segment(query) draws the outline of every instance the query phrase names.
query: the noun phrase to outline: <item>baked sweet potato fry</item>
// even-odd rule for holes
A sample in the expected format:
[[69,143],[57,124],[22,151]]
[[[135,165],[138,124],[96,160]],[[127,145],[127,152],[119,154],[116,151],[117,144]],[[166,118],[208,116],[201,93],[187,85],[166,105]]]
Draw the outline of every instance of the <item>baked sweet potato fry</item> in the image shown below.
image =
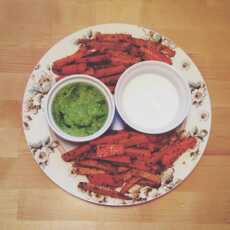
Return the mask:
[[63,66],[71,64],[75,62],[75,59],[80,58],[86,53],[86,50],[84,49],[79,49],[78,51],[73,54],[57,60],[57,61],[54,62],[52,68],[54,72],[57,71],[59,72]]
[[123,139],[119,141],[119,144],[123,144],[125,147],[129,147],[134,146],[140,144],[147,143],[149,142],[147,137],[143,134],[140,134],[132,136],[131,137],[127,139]]
[[145,179],[142,179],[140,180],[136,183],[142,186],[148,186],[153,188],[157,188],[160,187],[161,183],[158,184]]
[[96,175],[92,175],[88,176],[88,179],[90,183],[100,186],[107,186],[114,187],[118,187],[122,186],[123,182],[120,178],[115,175],[102,174],[98,174]]
[[90,76],[94,76],[95,70],[91,67],[88,66],[86,70],[85,70],[83,74],[89,75]]
[[75,58],[75,63],[99,63],[104,61],[108,61],[109,60],[109,56],[107,55],[103,54],[101,55],[91,56],[89,57]]
[[131,178],[125,183],[120,192],[123,193],[127,193],[129,190],[131,188],[141,180],[141,177],[133,177]]
[[176,53],[175,51],[166,46],[163,46],[163,44],[160,50],[161,53],[169,57],[174,57]]
[[115,166],[113,166],[109,163],[105,162],[100,162],[96,160],[92,159],[84,159],[82,160],[81,160],[74,162],[73,166],[74,168],[81,167],[85,167],[98,169],[103,170],[109,173],[116,173],[117,170]]
[[129,42],[132,38],[132,36],[128,34],[117,33],[115,34],[103,34],[99,32],[97,34],[96,32],[95,38],[97,41],[108,42]]
[[122,73],[127,67],[123,65],[118,65],[116,66],[111,66],[104,68],[96,70],[94,74],[95,77],[100,78],[113,75]]
[[140,170],[147,171],[151,171],[151,170],[150,166],[149,168],[146,162],[142,160],[138,159],[134,161],[130,164],[130,168]]
[[187,137],[182,140],[172,144],[168,149],[166,149],[164,154],[161,160],[162,165],[163,165],[167,168],[171,166],[176,159],[183,153],[187,150],[192,148],[196,145],[197,141],[195,137]]
[[84,45],[87,49],[94,50],[101,53],[106,53],[108,51],[128,51],[130,48],[131,44],[128,42],[123,42],[115,43],[107,42],[97,41],[94,39],[90,40],[82,40],[80,43]]
[[145,60],[152,60],[161,61],[171,65],[172,63],[171,59],[164,55],[160,53],[153,50],[150,50],[144,47],[141,47],[140,49],[143,54]]
[[91,147],[89,144],[84,144],[86,145],[83,145],[79,147],[74,148],[74,149],[67,152],[62,155],[62,159],[67,162],[73,161],[79,158],[81,155],[90,151]]
[[118,132],[118,133],[105,136],[98,138],[92,141],[90,141],[90,145],[95,146],[95,145],[104,144],[114,144],[119,142],[120,140],[125,139],[129,136],[129,133],[126,131],[122,131]]
[[114,65],[118,65],[123,64],[127,66],[134,64],[140,61],[141,59],[140,57],[136,57],[128,54],[124,52],[116,51],[112,51],[114,52],[108,52],[109,57],[112,64]]
[[61,73],[61,74],[65,76],[74,74],[78,74],[82,73],[81,74],[85,72],[87,68],[87,65],[85,63],[81,63],[79,64],[75,64],[67,65],[63,67],[62,66]]
[[84,191],[93,192],[99,195],[103,195],[108,196],[115,198],[127,200],[131,200],[132,198],[114,190],[109,188],[101,187],[97,186],[93,184],[84,182],[80,182],[78,185],[78,187]]
[[156,175],[153,174],[142,170],[133,169],[133,172],[135,175],[150,181],[157,184],[161,183],[161,181],[160,176]]
[[107,77],[99,79],[105,84],[112,85],[116,84],[116,83],[120,77],[120,74],[116,74],[118,75],[114,75]]
[[129,169],[129,167],[121,166],[116,166],[117,168],[116,169],[116,173],[123,173],[128,171]]
[[105,171],[103,170],[93,168],[81,167],[75,167],[77,168],[73,168],[73,173],[79,175],[94,175],[101,174],[105,174]]
[[139,158],[148,160],[152,156],[150,151],[145,149],[136,148],[132,147],[133,148],[125,148],[125,150],[124,150],[126,154],[132,157],[139,157]]
[[187,150],[194,147],[196,145],[196,141],[197,142],[195,137],[185,137],[184,139],[176,141],[171,144],[165,146],[161,148],[161,149],[157,154],[156,152],[150,161],[149,160],[149,164],[155,165],[159,160],[166,168],[168,167],[183,153]]
[[127,165],[127,164],[131,163],[131,161],[130,157],[125,155],[120,155],[122,156],[113,156],[105,157],[101,158],[101,160],[111,162],[114,164],[123,164]]
[[97,157],[102,158],[112,156],[119,155],[123,155],[124,153],[124,146],[119,144],[100,144],[102,145],[97,145],[97,148],[96,153]]

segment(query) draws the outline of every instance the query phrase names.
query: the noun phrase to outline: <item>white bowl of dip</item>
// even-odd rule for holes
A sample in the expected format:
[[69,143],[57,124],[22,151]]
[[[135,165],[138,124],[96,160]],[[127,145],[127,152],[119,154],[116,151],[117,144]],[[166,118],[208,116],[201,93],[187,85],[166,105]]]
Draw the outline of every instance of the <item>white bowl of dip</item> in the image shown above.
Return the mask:
[[[93,77],[87,75],[81,74],[75,74],[77,75],[72,75],[64,78],[54,85],[52,89],[50,90],[48,95],[45,109],[46,111],[46,116],[48,123],[48,124],[53,131],[60,137],[68,141],[75,142],[84,142],[92,140],[99,137],[107,131],[111,125],[115,114],[115,106],[114,99],[111,93],[106,85],[97,79]],[[62,88],[71,84],[75,84],[76,83],[83,83],[97,89],[104,97],[106,102],[107,102],[108,110],[107,117],[103,125],[94,133],[89,135],[83,136],[81,136],[71,135],[62,130],[55,121],[52,111],[52,108],[55,97]]]
[[180,74],[171,66],[162,62],[156,61],[145,61],[136,64],[127,69],[121,76],[115,88],[115,103],[118,111],[122,119],[131,127],[142,132],[152,134],[160,134],[172,130],[181,124],[187,116],[191,107],[191,97],[189,87],[187,83]]

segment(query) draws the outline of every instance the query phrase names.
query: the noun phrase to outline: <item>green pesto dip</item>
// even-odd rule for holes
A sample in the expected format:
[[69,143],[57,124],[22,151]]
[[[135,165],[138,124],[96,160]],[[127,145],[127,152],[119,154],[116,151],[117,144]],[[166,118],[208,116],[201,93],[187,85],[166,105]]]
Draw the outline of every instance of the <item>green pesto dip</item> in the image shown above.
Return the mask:
[[85,83],[73,83],[63,87],[57,94],[53,100],[52,109],[52,113],[54,120],[59,128],[66,133],[73,136],[87,136],[93,134],[99,130],[104,124],[107,118],[108,112],[108,106],[105,98],[103,94],[95,87]]

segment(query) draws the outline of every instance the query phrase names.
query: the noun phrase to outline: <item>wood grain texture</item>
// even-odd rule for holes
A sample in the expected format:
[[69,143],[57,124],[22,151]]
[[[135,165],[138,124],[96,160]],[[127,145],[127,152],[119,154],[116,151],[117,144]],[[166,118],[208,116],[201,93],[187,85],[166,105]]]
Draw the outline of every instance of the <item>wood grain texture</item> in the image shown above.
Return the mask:
[[[229,143],[230,137],[230,54],[230,27],[230,0],[161,1],[147,0],[96,0],[92,1],[84,0],[0,0],[0,118],[0,230],[17,229],[23,230],[32,229],[52,230],[61,229],[97,229],[134,229],[147,230],[154,229],[169,230],[180,229],[211,229],[230,229],[230,147]],[[198,166],[189,178],[175,190],[162,198],[144,205],[127,208],[112,208],[98,206],[84,202],[71,196],[60,189],[43,174],[32,158],[27,147],[21,127],[21,103],[25,85],[32,69],[49,47],[68,34],[90,25],[106,23],[121,22],[135,24],[154,29],[171,38],[189,54],[202,72],[207,83],[212,101],[213,114],[212,129],[209,143],[204,156]]]

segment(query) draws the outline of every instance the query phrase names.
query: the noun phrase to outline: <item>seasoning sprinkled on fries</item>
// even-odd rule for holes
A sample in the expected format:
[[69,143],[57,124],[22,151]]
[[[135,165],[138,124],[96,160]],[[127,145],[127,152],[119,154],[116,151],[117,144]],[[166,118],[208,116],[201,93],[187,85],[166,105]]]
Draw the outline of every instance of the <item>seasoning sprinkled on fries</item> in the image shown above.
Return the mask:
[[67,162],[72,162],[73,171],[72,172],[77,175],[84,175],[88,178],[88,182],[81,182],[77,185],[81,190],[91,192],[98,194],[126,200],[128,199],[132,199],[132,195],[129,191],[134,185],[147,186],[157,188],[161,185],[161,174],[168,168],[185,152],[189,149],[193,149],[197,142],[196,138],[192,136],[180,136],[175,130],[165,134],[155,135],[143,134],[132,131],[117,131],[115,134],[105,135],[90,142],[65,153],[62,156],[63,160]]
[[171,58],[175,56],[175,51],[157,41],[140,39],[141,38],[135,38],[128,34],[105,34],[97,32],[95,36],[88,39],[79,39],[78,42],[80,46],[78,50],[73,54],[55,61],[52,67],[52,71],[59,76],[57,79],[61,79],[66,76],[74,74],[85,74],[93,76],[99,79],[107,85],[113,94],[116,84],[121,74],[130,66],[141,61],[152,60],[162,61],[168,64],[172,64]]

